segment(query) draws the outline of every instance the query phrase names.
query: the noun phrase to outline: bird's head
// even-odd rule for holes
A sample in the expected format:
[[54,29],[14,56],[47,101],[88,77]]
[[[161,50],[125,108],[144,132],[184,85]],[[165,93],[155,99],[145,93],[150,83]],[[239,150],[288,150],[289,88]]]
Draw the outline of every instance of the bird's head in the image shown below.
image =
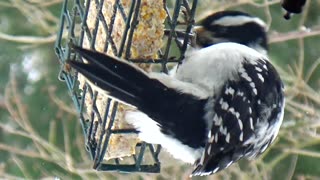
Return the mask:
[[260,18],[252,16],[246,13],[238,11],[221,11],[210,15],[196,23],[194,30],[196,35],[195,42],[195,46],[198,46],[200,48],[211,46],[211,45],[223,42],[233,42],[245,45],[265,54],[267,53],[268,48],[267,43],[266,24]]

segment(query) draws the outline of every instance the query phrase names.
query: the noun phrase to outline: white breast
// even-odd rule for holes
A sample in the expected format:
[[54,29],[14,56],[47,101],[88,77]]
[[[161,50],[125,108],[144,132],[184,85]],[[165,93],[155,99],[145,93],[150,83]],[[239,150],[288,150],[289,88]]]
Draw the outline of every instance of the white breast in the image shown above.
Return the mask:
[[240,66],[242,61],[246,60],[254,64],[256,60],[261,59],[267,59],[264,55],[246,46],[240,44],[227,42],[228,43],[221,43],[214,45],[198,50],[193,50],[188,52],[184,61],[182,65],[178,69],[175,75],[176,78],[182,81],[188,82],[196,84],[205,89],[211,94],[224,84],[227,79],[235,80],[237,72]]

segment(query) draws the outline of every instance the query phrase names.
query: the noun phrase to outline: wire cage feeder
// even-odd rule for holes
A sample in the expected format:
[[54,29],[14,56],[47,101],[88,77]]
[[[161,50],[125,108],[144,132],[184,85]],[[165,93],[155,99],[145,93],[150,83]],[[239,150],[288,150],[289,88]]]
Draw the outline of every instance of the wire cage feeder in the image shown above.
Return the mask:
[[[160,162],[158,158],[161,149],[161,145],[155,145],[135,140],[137,137],[137,130],[126,126],[115,125],[117,119],[121,119],[121,110],[125,109],[121,103],[111,99],[105,95],[100,94],[83,79],[80,74],[71,71],[65,64],[65,60],[83,60],[72,51],[69,45],[70,43],[87,48],[103,52],[115,56],[121,57],[129,61],[136,63],[141,67],[147,71],[154,69],[167,73],[170,66],[182,61],[186,50],[194,19],[197,1],[179,0],[172,1],[144,0],[64,0],[61,13],[60,26],[55,46],[55,51],[60,61],[61,70],[58,78],[66,83],[79,116],[85,138],[86,148],[93,160],[93,168],[97,170],[104,171],[139,172],[157,173],[160,172]],[[114,145],[123,145],[128,143],[134,146],[130,153],[119,157],[119,152],[117,148],[112,149],[115,156],[107,156]],[[150,31],[152,36],[148,32],[149,28],[153,31]],[[151,19],[159,17],[163,19]],[[147,26],[142,24],[147,22]],[[185,41],[180,41],[181,37]],[[143,40],[139,42],[139,38]]]

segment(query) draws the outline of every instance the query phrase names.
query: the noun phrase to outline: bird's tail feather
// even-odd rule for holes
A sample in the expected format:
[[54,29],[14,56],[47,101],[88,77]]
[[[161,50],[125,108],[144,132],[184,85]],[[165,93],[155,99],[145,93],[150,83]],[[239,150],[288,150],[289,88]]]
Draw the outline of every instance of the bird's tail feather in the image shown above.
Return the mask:
[[147,99],[152,98],[165,89],[165,86],[159,81],[155,79],[150,78],[146,73],[130,64],[118,58],[112,57],[101,53],[88,50],[78,47],[74,47],[75,51],[88,61],[88,63],[84,63],[75,61],[69,61],[68,64],[86,77],[87,79],[100,88],[108,92],[110,96],[111,96],[127,103],[140,108],[139,106],[143,105],[143,101]]

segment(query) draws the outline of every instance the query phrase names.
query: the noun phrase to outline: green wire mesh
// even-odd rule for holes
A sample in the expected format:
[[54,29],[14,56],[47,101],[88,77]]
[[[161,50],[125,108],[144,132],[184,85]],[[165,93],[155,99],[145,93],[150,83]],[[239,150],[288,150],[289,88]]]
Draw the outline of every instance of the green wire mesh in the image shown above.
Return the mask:
[[[88,38],[91,50],[95,47],[97,33],[99,23],[101,23],[107,35],[104,47],[105,52],[110,48],[114,54],[127,60],[137,63],[157,63],[160,67],[161,71],[167,73],[168,69],[167,67],[168,63],[178,63],[183,60],[189,38],[194,20],[194,16],[197,4],[197,0],[189,1],[188,0],[164,1],[164,8],[167,14],[165,25],[165,30],[166,40],[162,49],[157,52],[159,59],[130,59],[130,49],[135,25],[139,22],[138,15],[140,10],[141,0],[131,0],[131,5],[127,14],[124,10],[123,5],[121,0],[115,0],[111,16],[111,20],[108,25],[101,11],[104,0],[92,0],[85,1],[75,0],[72,1],[64,0],[61,13],[60,26],[55,46],[55,51],[60,61],[61,70],[58,78],[66,83],[77,111],[80,116],[80,121],[85,138],[86,147],[93,160],[93,168],[97,170],[104,171],[139,172],[144,172],[155,173],[160,172],[160,163],[158,157],[161,149],[161,145],[155,145],[144,143],[138,143],[136,149],[136,154],[128,158],[132,161],[122,161],[118,158],[106,161],[103,159],[108,147],[111,134],[127,134],[138,133],[133,129],[112,129],[113,124],[117,111],[118,102],[112,103],[113,99],[108,99],[104,112],[99,112],[95,102],[99,92],[94,91],[90,85],[86,83],[80,90],[77,81],[77,74],[72,74],[65,66],[65,61],[71,59],[78,59],[67,44],[71,43],[78,45],[82,45],[85,36]],[[113,28],[115,17],[119,11],[121,16],[126,24],[119,49],[117,48],[111,35]],[[96,20],[96,25],[92,32],[88,28],[87,22],[89,7],[92,1],[97,5],[98,13]],[[90,96],[93,100],[92,111],[87,120],[84,115],[84,102],[86,96]],[[184,17],[185,21],[183,26],[179,26],[179,21],[178,19],[181,14],[181,10],[185,12],[186,16]],[[151,155],[150,162],[143,162],[144,157],[147,152]],[[98,141],[94,138],[98,135],[100,137]],[[183,44],[179,39],[184,38]],[[107,117],[111,120],[107,123]],[[93,121],[96,117],[99,121]]]

